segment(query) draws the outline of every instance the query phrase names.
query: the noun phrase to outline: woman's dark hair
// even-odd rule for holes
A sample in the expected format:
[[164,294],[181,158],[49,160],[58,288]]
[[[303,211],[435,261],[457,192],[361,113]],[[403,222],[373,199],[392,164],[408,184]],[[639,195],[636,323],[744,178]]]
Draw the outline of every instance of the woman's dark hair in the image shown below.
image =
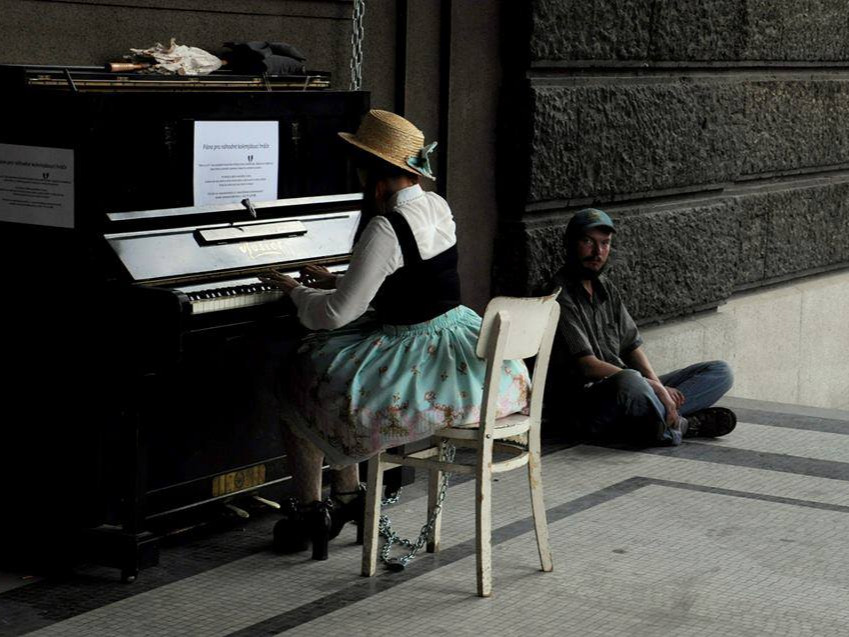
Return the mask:
[[354,153],[354,163],[358,168],[366,171],[370,177],[373,177],[375,182],[383,178],[389,178],[408,177],[417,181],[419,176],[415,173],[390,163],[370,153],[368,153],[360,149],[356,149]]
[[357,150],[354,157],[356,166],[366,172],[366,182],[363,189],[364,195],[360,220],[355,235],[354,242],[356,242],[371,219],[378,214],[376,203],[369,194],[375,192],[377,184],[381,179],[393,179],[401,177],[408,177],[418,184],[418,175],[403,169],[364,151]]

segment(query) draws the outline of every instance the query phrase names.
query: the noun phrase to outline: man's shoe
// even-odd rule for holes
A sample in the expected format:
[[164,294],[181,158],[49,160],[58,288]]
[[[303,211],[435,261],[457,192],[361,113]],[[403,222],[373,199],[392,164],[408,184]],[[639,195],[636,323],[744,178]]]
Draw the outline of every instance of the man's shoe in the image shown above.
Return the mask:
[[726,435],[735,429],[737,421],[736,415],[730,409],[719,407],[712,407],[706,409],[700,410],[687,416],[687,427],[686,431],[682,436],[686,438],[699,437],[716,437]]

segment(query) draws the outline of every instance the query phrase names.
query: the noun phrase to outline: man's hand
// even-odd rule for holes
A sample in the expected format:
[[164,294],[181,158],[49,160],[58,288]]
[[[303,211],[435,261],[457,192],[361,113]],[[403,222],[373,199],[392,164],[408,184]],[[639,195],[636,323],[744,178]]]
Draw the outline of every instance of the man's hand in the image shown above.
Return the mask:
[[672,387],[666,386],[666,390],[675,402],[676,407],[680,408],[685,403],[685,398],[683,394],[677,389]]
[[301,280],[303,284],[311,288],[324,289],[335,289],[337,276],[336,274],[330,272],[326,267],[318,265],[308,265],[301,269]]
[[259,275],[260,280],[275,286],[288,294],[292,290],[300,285],[295,279],[289,276],[273,270],[269,270],[264,273]]
[[664,386],[659,382],[647,379],[650,385],[659,399],[666,409],[666,423],[671,427],[677,426],[679,418],[678,409],[678,405],[675,398],[670,394],[670,390],[675,391],[680,395],[683,402],[683,395],[672,388],[668,388]]

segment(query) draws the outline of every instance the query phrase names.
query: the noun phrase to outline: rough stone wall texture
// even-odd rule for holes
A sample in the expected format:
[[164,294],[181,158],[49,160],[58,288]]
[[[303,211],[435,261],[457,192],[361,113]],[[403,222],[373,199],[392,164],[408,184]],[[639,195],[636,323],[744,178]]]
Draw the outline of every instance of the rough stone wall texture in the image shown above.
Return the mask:
[[531,42],[531,55],[535,59],[644,59],[647,55],[651,28],[652,0],[636,0],[623,2],[619,0],[590,0],[582,2],[566,2],[551,0],[533,2]]
[[809,80],[761,80],[754,78],[727,81],[695,80],[653,81],[619,84],[614,80],[600,84],[532,88],[533,125],[529,200],[610,196],[617,193],[635,193],[731,180],[771,172],[813,168],[849,162],[849,77]]
[[741,238],[747,243],[741,244],[740,269],[737,286],[754,283],[759,280],[789,277],[799,272],[828,268],[849,262],[849,184],[845,182],[780,190],[741,197]]
[[736,291],[849,265],[849,94],[849,11],[844,0],[707,0],[698,3],[675,0],[533,0],[527,6],[527,56],[522,69],[512,69],[510,121],[520,123],[506,155],[518,155],[500,179],[514,179],[513,197],[502,196],[502,220],[494,276],[498,292],[527,294],[543,290],[551,275],[566,262],[562,236],[572,212],[589,205],[609,210],[617,221],[611,277],[622,287],[633,314],[641,321],[663,320],[719,305]]
[[708,0],[701,2],[684,2],[680,0],[584,0],[577,2],[558,0],[536,0],[532,3],[530,48],[531,60],[708,61],[780,61],[784,60],[841,61],[849,58],[849,21],[844,0],[795,1],[791,0]]

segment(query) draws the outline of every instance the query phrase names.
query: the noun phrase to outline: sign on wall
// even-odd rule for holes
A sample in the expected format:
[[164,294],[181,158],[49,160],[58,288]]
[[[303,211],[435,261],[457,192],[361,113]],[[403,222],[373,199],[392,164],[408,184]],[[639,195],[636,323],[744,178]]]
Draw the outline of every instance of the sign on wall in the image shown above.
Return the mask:
[[74,151],[66,149],[6,144],[0,144],[0,221],[6,221],[67,228],[74,227]]

